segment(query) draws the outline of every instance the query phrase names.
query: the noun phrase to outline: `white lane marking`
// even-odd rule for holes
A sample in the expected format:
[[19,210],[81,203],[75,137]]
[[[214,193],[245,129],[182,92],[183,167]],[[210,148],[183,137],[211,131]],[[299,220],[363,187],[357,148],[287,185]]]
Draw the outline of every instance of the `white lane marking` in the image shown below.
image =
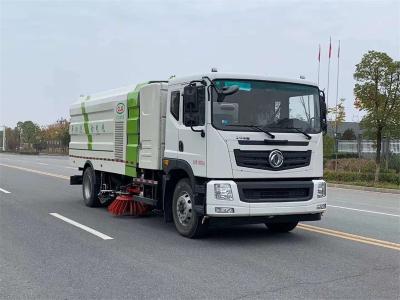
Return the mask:
[[[382,194],[393,196],[397,196],[400,194],[396,193],[388,192],[379,191],[375,191],[363,190],[354,188],[347,188],[333,187],[329,187],[328,185],[328,189],[336,189],[344,191],[359,192],[369,193]],[[357,187],[356,185],[355,187]],[[329,183],[328,184],[329,186]]]
[[66,168],[76,170],[78,169],[75,167],[71,167],[65,166],[67,167],[63,167]]
[[375,214],[385,215],[387,216],[400,217],[400,215],[387,213],[373,211],[360,209],[346,207],[340,206],[330,205],[326,205],[329,207],[337,208],[341,209],[345,209],[350,210],[363,212]]
[[50,164],[39,162],[36,163],[42,165],[46,165],[46,166]]
[[8,194],[12,193],[4,189],[0,188],[0,191],[7,194]]
[[77,227],[90,233],[103,239],[104,240],[112,240],[113,238],[98,231],[94,229],[79,223],[61,215],[57,213],[49,213],[49,214],[66,222]]
[[[395,207],[379,205],[368,203],[364,203],[357,201],[359,202],[353,202],[354,205],[359,205],[362,207],[364,206],[373,208],[374,209],[392,209],[399,210],[400,208],[400,201],[399,204]],[[349,200],[345,201],[334,199],[336,200],[330,200],[331,203],[338,204],[345,204],[345,205],[349,203]]]

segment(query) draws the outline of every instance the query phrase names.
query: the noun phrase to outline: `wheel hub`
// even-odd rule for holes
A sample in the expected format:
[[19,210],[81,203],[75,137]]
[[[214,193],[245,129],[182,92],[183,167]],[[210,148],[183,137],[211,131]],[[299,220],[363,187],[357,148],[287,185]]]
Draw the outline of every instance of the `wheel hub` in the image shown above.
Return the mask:
[[189,194],[185,192],[185,193],[180,196],[177,200],[177,214],[179,222],[183,225],[186,226],[191,222],[192,218],[192,201]]

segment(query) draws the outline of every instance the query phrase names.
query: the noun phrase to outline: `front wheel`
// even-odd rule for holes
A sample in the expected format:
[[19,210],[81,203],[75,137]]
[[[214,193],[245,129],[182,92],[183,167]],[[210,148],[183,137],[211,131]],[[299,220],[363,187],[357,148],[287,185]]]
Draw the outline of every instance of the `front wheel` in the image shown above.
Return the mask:
[[176,186],[173,197],[173,203],[172,207],[174,224],[177,230],[180,234],[186,237],[193,238],[198,237],[204,234],[206,230],[206,225],[201,223],[201,218],[197,214],[194,209],[194,196],[191,185],[188,179],[181,179]]
[[266,223],[266,225],[270,231],[275,232],[283,233],[292,231],[298,224],[298,222],[289,222],[287,223]]

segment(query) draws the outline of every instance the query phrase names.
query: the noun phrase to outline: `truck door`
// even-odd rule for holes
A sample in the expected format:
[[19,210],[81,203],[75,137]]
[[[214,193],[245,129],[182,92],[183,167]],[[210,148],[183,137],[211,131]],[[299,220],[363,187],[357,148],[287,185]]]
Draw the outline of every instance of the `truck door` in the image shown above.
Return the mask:
[[195,176],[206,177],[206,139],[205,135],[206,129],[206,95],[204,86],[186,86],[183,90],[182,104],[183,110],[183,118],[179,125],[178,158],[187,162],[191,167]]

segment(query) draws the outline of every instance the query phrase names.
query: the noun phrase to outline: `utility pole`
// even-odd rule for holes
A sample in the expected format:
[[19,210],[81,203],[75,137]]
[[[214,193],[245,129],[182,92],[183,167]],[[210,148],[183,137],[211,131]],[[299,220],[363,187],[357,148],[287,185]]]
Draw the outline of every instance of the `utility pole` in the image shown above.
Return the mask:
[[6,126],[3,126],[2,142],[2,150],[3,152],[6,151],[6,143],[5,145],[6,141]]

